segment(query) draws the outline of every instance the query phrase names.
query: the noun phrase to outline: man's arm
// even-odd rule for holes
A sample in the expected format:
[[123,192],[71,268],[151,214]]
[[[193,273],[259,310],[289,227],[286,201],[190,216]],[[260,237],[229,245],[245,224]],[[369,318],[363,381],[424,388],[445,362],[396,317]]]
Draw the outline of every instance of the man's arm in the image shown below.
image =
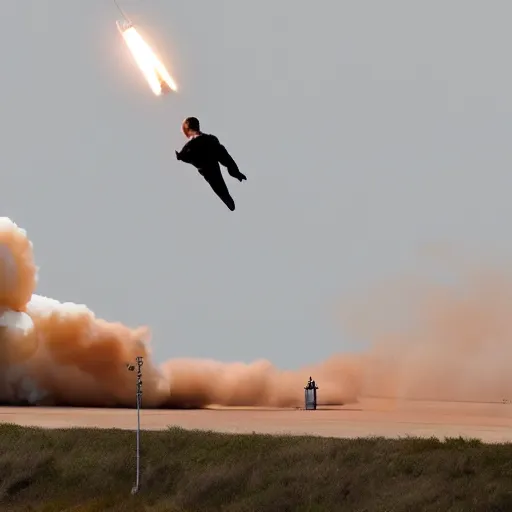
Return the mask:
[[189,143],[185,144],[181,151],[175,151],[176,156],[177,160],[187,163],[191,164],[192,162],[192,155],[191,153]]
[[221,144],[219,140],[215,137],[217,145],[217,156],[218,162],[222,165],[227,168],[229,174],[233,177],[239,179],[245,179],[245,177],[240,171],[235,161],[232,157],[227,150],[224,145]]

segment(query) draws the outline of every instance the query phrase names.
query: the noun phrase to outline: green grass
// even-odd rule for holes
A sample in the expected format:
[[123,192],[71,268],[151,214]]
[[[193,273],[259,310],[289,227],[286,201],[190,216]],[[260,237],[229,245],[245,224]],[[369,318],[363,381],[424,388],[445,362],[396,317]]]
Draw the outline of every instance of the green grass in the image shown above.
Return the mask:
[[512,511],[512,445],[487,445],[474,440],[452,439],[416,439],[388,440],[377,438],[354,440],[256,435],[229,435],[172,429],[165,432],[142,432],[142,486],[139,494],[133,497],[130,492],[135,480],[135,433],[126,431],[82,429],[49,430],[3,425],[0,429],[0,510],[65,511],[168,511],[173,512],[206,511],[255,512],[380,511],[385,512]]

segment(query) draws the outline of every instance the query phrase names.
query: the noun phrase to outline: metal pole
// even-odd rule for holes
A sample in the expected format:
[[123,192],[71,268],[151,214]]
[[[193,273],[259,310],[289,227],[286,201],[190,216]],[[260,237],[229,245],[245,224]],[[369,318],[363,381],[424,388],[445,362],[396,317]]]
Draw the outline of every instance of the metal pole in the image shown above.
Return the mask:
[[[136,397],[137,415],[136,447],[136,483],[131,492],[135,494],[139,491],[140,487],[140,411],[142,403],[142,375],[143,357],[139,356],[136,358],[137,370]],[[132,366],[128,366],[128,371],[134,371],[136,367]]]

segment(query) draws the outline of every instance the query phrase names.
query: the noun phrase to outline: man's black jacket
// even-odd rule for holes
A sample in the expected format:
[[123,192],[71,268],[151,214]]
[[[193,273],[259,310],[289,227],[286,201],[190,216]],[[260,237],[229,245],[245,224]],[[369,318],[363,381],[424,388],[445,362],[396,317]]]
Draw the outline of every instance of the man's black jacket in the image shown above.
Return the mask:
[[190,164],[197,168],[200,174],[206,177],[211,174],[220,171],[219,163],[226,167],[230,175],[237,179],[241,180],[245,177],[240,172],[237,164],[215,135],[201,133],[201,134],[189,140],[184,146],[180,152],[176,152],[177,159]]

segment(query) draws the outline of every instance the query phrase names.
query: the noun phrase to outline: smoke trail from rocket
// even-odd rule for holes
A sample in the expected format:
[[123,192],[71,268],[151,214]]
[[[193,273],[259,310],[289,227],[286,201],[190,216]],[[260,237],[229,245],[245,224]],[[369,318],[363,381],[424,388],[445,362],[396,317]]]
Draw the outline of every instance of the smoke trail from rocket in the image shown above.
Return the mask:
[[303,402],[303,387],[310,374],[318,382],[320,403],[350,403],[369,395],[386,397],[479,400],[499,400],[512,397],[512,377],[507,367],[512,348],[512,280],[482,275],[466,282],[466,286],[451,289],[444,287],[422,289],[417,286],[407,289],[403,302],[392,300],[392,289],[387,290],[382,300],[372,304],[343,322],[360,338],[370,344],[370,349],[359,354],[335,355],[322,364],[293,371],[280,371],[267,361],[228,364],[209,360],[175,359],[158,366],[151,359],[150,330],[143,326],[134,328],[97,318],[85,305],[62,302],[35,294],[38,271],[34,261],[32,245],[25,232],[7,218],[0,219],[0,402],[7,404],[35,404],[109,407],[134,405],[135,373],[127,371],[126,364],[139,356],[144,356],[144,407],[204,407],[210,405],[241,406],[300,406]]
[[[201,407],[209,404],[286,406],[300,403],[302,386],[307,378],[304,374],[280,372],[266,361],[249,364],[224,364],[211,361],[175,360],[158,367],[151,360],[149,328],[144,327],[130,328],[124,325],[99,319],[84,305],[58,301],[35,294],[38,270],[34,263],[32,245],[25,232],[8,218],[0,218],[0,308],[3,314],[0,318],[0,363],[4,370],[0,375],[0,402],[11,404],[27,402],[54,405],[95,406],[133,406],[135,374],[126,370],[126,362],[133,362],[136,356],[144,356],[144,407]],[[341,397],[343,386],[333,386],[333,392]]]
[[[33,258],[32,245],[23,229],[18,228],[9,218],[0,218],[0,225],[0,326],[0,365],[3,371],[0,380],[0,400],[5,403],[36,402],[45,401],[50,404],[91,405],[127,405],[132,403],[133,375],[126,371],[125,362],[134,359],[136,355],[148,356],[147,340],[148,330],[144,328],[132,329],[117,323],[111,323],[95,318],[94,314],[84,306],[71,303],[64,303],[34,294],[37,283],[37,270]],[[168,385],[163,377],[148,360],[146,375],[148,386],[146,399],[149,405],[159,406],[168,395]]]
[[[360,396],[369,394],[399,398],[475,401],[500,401],[512,398],[512,378],[509,368],[509,361],[512,354],[512,278],[505,273],[479,271],[463,275],[456,285],[437,285],[417,283],[413,286],[409,286],[400,307],[399,315],[385,307],[389,304],[397,306],[398,301],[380,302],[378,311],[381,321],[389,324],[384,327],[378,322],[375,305],[359,314],[359,319],[353,326],[353,333],[372,340],[372,349],[365,356],[361,386],[358,391]],[[388,290],[388,297],[392,296],[394,290]],[[388,319],[397,317],[392,323]]]

